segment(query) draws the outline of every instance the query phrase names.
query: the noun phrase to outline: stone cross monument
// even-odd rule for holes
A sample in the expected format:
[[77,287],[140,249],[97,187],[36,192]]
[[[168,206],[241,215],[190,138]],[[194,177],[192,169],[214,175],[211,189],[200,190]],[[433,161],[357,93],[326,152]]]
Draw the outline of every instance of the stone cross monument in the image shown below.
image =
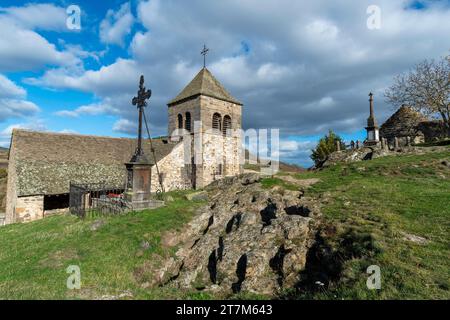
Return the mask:
[[138,136],[138,140],[137,147],[129,162],[125,164],[127,172],[127,182],[125,195],[125,199],[132,204],[134,210],[137,210],[151,207],[151,203],[150,196],[151,192],[150,188],[151,184],[151,164],[146,156],[142,147],[142,121],[143,109],[147,104],[146,100],[148,100],[151,96],[151,90],[147,90],[144,86],[144,76],[141,74],[139,88],[137,96],[132,99],[132,104],[136,105],[139,113]]

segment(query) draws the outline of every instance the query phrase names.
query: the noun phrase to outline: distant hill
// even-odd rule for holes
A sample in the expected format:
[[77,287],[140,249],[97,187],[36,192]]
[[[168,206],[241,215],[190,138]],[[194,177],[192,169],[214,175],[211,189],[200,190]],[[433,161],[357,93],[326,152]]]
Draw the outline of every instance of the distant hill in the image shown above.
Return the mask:
[[[300,172],[306,171],[306,169],[298,165],[286,163],[281,161],[279,163],[279,170],[285,172],[299,173]],[[257,164],[250,164],[249,161],[250,157],[250,153],[246,148],[245,150],[245,154],[246,164],[244,165],[244,169],[250,170],[259,171],[262,166],[261,163],[260,159],[257,159]]]

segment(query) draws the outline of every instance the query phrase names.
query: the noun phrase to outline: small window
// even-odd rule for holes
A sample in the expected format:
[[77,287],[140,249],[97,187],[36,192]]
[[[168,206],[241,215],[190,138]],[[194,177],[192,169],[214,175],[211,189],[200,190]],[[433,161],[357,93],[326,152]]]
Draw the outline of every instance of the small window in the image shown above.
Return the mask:
[[212,121],[212,128],[215,129],[221,130],[221,115],[218,113],[214,113]]
[[183,127],[183,116],[180,114],[178,114],[178,129],[182,129]]
[[188,112],[186,112],[185,117],[185,129],[190,132],[191,130],[191,114]]
[[223,130],[223,135],[226,135],[227,134],[227,130],[231,129],[231,117],[227,115],[224,118],[223,123],[223,127],[222,132]]

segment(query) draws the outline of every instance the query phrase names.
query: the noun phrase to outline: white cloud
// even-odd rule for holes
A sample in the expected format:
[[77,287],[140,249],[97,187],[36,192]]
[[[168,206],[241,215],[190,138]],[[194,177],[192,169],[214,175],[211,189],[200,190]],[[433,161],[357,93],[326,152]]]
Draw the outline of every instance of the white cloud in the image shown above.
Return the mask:
[[26,96],[26,91],[21,87],[16,85],[16,84],[6,77],[4,75],[0,74],[0,98],[22,97]]
[[0,122],[4,121],[9,118],[28,117],[33,115],[40,111],[39,107],[32,102],[24,100],[12,99],[0,99],[0,110],[3,110],[0,114]]
[[70,52],[58,51],[55,46],[47,41],[44,37],[33,31],[12,23],[9,19],[5,19],[0,16],[0,30],[2,30],[2,35],[0,38],[0,71],[14,71],[35,70],[47,65],[75,65],[81,62],[79,58]]
[[25,117],[33,116],[35,114],[40,111],[39,107],[32,102],[25,100],[26,94],[25,89],[19,86],[5,76],[0,73],[0,123],[10,118]]
[[28,78],[24,81],[30,84],[53,88],[64,88],[78,90],[86,92],[92,92],[100,96],[103,96],[120,92],[135,87],[139,74],[135,61],[127,59],[123,59],[119,58],[115,63],[107,66],[103,66],[98,70],[77,70],[75,73],[73,69],[65,68],[61,68],[51,69],[45,72],[41,78]]
[[101,103],[92,103],[94,104],[84,105],[79,107],[73,110],[64,110],[58,111],[54,114],[61,116],[72,117],[78,117],[82,115],[86,115],[93,116],[103,114],[110,112],[112,107],[108,105]]
[[67,16],[65,8],[56,6],[52,4],[47,3],[43,4],[27,4],[21,7],[14,6],[12,7],[0,8],[0,17],[9,19],[13,23],[17,24],[28,29],[33,29],[59,31],[70,31],[66,26],[66,22]]
[[136,132],[136,128],[137,128],[136,122],[133,122],[127,119],[120,119],[115,123],[113,127],[113,131],[122,133],[131,134],[129,133],[133,134]]
[[108,10],[105,19],[101,22],[100,27],[100,39],[103,43],[110,44],[115,44],[120,46],[124,46],[124,37],[130,33],[134,18],[131,12],[130,7],[130,2],[125,2],[127,3],[122,4],[119,10],[116,13],[112,10]]

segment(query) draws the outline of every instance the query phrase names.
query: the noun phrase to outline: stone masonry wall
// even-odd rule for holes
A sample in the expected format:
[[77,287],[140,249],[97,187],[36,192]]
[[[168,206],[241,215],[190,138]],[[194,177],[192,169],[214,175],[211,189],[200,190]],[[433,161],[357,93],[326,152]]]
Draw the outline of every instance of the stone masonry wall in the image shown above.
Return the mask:
[[18,197],[16,202],[15,213],[15,222],[28,222],[44,218],[44,196],[40,196]]
[[200,121],[200,96],[195,98],[173,106],[170,106],[168,109],[169,116],[168,123],[168,135],[171,136],[174,130],[178,128],[178,114],[181,114],[183,117],[183,126],[184,128],[185,118],[186,112],[190,112],[191,116],[191,127],[193,131],[194,125],[194,121]]
[[[206,96],[201,96],[200,105],[201,103],[202,139],[202,144],[203,148],[202,153],[203,160],[200,169],[197,169],[197,187],[203,187],[224,176],[230,176],[237,175],[243,172],[242,167],[239,162],[242,150],[242,146],[239,132],[234,132],[232,137],[223,136],[221,132],[212,132],[212,120],[214,113],[220,113],[223,126],[223,120],[226,115],[231,116],[231,128],[234,130],[241,129],[241,124],[242,106],[240,105]],[[217,175],[218,167],[222,163],[222,175]]]
[[[197,170],[197,188],[203,188],[214,181],[224,177],[225,176],[234,176],[242,173],[242,167],[239,162],[239,156],[242,149],[239,136],[223,137],[221,133],[217,134],[204,133],[202,136],[202,162]],[[222,167],[222,174],[218,174],[220,164]]]
[[[184,147],[183,143],[179,143],[172,151],[171,153],[162,159],[158,163],[158,167],[160,172],[163,176],[163,183],[165,191],[180,190],[191,188],[191,183],[187,178],[185,173],[184,152]],[[157,174],[156,166],[153,165],[151,175],[151,193],[156,192],[156,190],[160,189],[159,182]]]
[[15,223],[15,216],[14,209],[16,205],[17,195],[16,185],[17,181],[17,174],[15,162],[16,155],[16,151],[14,147],[14,140],[10,148],[8,167],[7,193],[6,198],[6,205],[5,224]]

